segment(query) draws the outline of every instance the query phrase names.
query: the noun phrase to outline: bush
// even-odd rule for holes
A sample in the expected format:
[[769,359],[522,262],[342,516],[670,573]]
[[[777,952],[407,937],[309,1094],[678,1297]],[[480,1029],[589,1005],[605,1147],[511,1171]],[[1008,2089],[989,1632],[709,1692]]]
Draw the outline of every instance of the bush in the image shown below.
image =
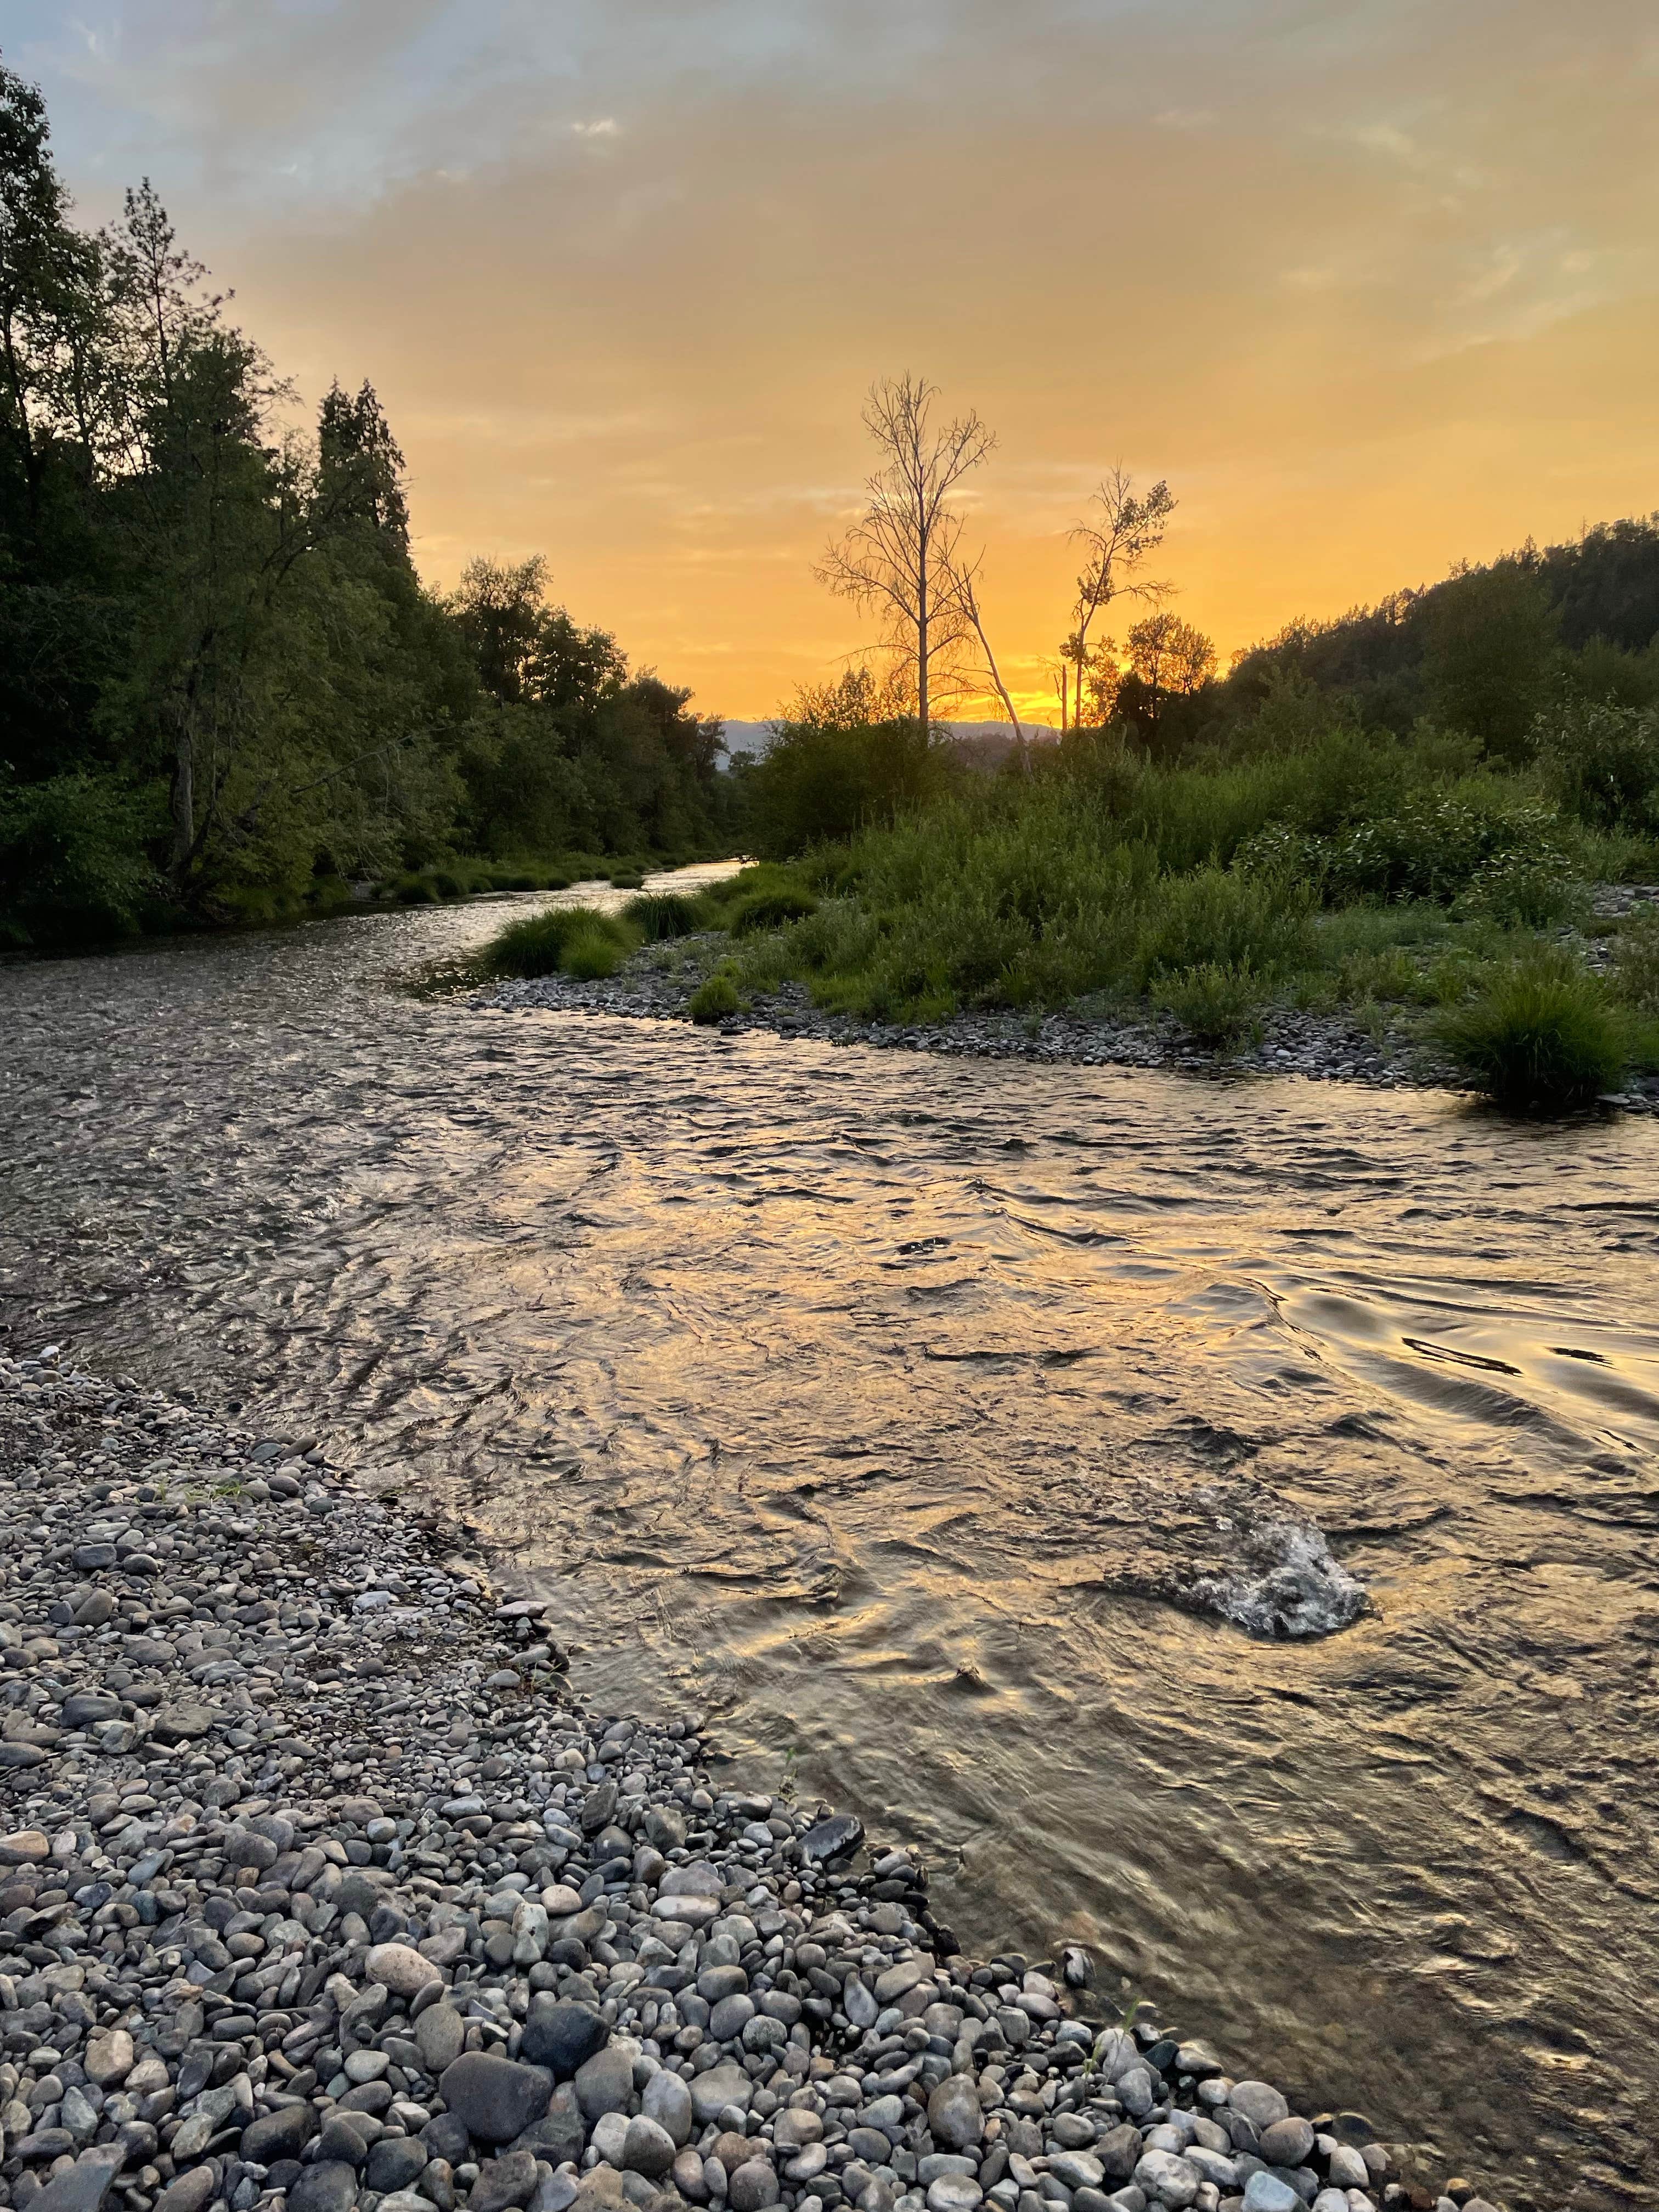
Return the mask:
[[757,890],[738,902],[729,911],[726,926],[733,935],[747,935],[810,917],[816,910],[817,902],[810,895],[792,887]]
[[897,719],[843,725],[809,716],[777,724],[766,751],[744,776],[753,848],[767,859],[791,859],[823,841],[848,838],[865,828],[890,823],[906,811],[942,793],[952,777],[956,763],[948,747],[912,721]]
[[[606,936],[616,943],[618,961],[626,947],[626,939],[615,921],[589,908],[574,907],[551,909],[510,923],[481,950],[477,964],[485,974],[499,976],[535,977],[552,974],[567,966],[566,951],[580,939],[593,940]],[[614,961],[611,967],[597,972],[614,973]]]
[[1553,711],[1539,717],[1534,729],[1545,781],[1562,806],[1590,827],[1606,831],[1627,829],[1646,833],[1659,832],[1659,712],[1622,707],[1609,701],[1592,702],[1566,696]]
[[1143,925],[1137,950],[1141,988],[1185,971],[1207,968],[1250,973],[1258,981],[1309,957],[1312,942],[1309,894],[1304,887],[1255,878],[1239,872],[1210,868],[1165,882],[1154,912]]
[[1200,1044],[1223,1046],[1260,1033],[1259,1011],[1266,993],[1262,979],[1249,966],[1211,962],[1164,977],[1154,984],[1150,994],[1153,1005],[1173,1014]]
[[688,1011],[693,1022],[703,1025],[711,1025],[739,1011],[742,1004],[734,976],[723,968],[708,977],[692,994],[688,1003]]
[[1511,849],[1482,863],[1455,903],[1461,911],[1488,919],[1504,926],[1543,928],[1567,923],[1582,917],[1589,904],[1586,887],[1575,878],[1559,847],[1553,844],[1535,853]]
[[21,945],[89,942],[134,932],[146,905],[159,896],[161,887],[144,851],[145,838],[155,828],[155,808],[107,777],[73,775],[21,787],[0,786],[0,941]]
[[1619,998],[1639,1014],[1659,1017],[1659,906],[1650,906],[1644,911],[1626,918],[1613,946],[1612,985]]
[[1431,899],[1449,904],[1497,866],[1530,869],[1535,883],[1553,873],[1565,883],[1571,874],[1557,814],[1549,807],[1491,794],[1490,788],[1455,793],[1415,791],[1392,811],[1359,823],[1334,843],[1329,862],[1329,882],[1334,896],[1401,901]]
[[1620,1084],[1630,1053],[1630,1031],[1599,982],[1567,954],[1541,951],[1510,964],[1473,1000],[1442,1015],[1435,1034],[1448,1055],[1497,1103],[1514,1110],[1560,1110],[1587,1103]]
[[652,895],[631,901],[625,911],[625,918],[647,943],[659,943],[682,938],[708,926],[702,902],[695,896],[673,892]]

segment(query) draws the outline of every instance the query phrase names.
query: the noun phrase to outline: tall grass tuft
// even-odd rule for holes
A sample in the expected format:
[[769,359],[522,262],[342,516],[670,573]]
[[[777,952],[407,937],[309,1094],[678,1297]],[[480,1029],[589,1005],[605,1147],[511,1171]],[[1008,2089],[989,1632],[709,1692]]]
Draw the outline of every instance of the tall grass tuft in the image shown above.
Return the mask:
[[602,919],[597,926],[586,926],[570,935],[564,943],[561,963],[562,971],[582,981],[601,980],[614,975],[629,948],[627,940],[613,925]]
[[1599,981],[1570,957],[1553,949],[1523,957],[1501,969],[1473,999],[1443,1013],[1433,1032],[1443,1048],[1494,1103],[1515,1111],[1560,1111],[1587,1103],[1601,1094],[1619,1087],[1630,1058],[1630,1025]]
[[[605,915],[592,908],[574,907],[552,909],[512,922],[483,946],[477,957],[480,971],[492,976],[537,977],[558,972],[611,974],[629,948],[630,934],[617,918]],[[608,967],[592,964],[605,957],[596,950],[602,942],[611,945],[616,955]],[[579,950],[584,966],[580,970],[571,964]]]
[[1613,951],[1613,983],[1620,1000],[1641,1015],[1659,1016],[1659,905],[1627,917],[1616,939]]
[[709,975],[692,994],[688,1002],[688,1010],[692,1022],[702,1025],[714,1025],[726,1017],[739,1011],[742,1004],[735,979],[729,970],[722,969]]
[[1174,1014],[1200,1045],[1224,1047],[1261,1036],[1261,1008],[1268,991],[1261,976],[1247,965],[1207,962],[1163,977],[1154,983],[1149,994],[1154,1006]]
[[624,910],[625,918],[647,944],[675,940],[709,926],[702,903],[696,896],[676,892],[663,892],[633,899]]

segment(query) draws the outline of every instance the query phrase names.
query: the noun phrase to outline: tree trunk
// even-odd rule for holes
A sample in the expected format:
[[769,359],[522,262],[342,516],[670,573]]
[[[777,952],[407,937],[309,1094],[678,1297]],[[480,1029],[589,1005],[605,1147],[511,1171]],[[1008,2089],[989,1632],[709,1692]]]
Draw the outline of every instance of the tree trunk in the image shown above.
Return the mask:
[[918,688],[919,720],[925,744],[930,729],[929,669],[929,617],[926,570],[926,543],[924,538],[923,563],[918,597]]

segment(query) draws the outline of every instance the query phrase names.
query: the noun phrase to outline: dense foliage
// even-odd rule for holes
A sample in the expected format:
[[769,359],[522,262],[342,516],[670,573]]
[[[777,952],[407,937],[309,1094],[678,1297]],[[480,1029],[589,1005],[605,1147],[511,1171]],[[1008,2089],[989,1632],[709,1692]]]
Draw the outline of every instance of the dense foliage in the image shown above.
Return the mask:
[[543,565],[474,563],[451,599],[426,590],[411,562],[401,455],[373,389],[330,392],[309,434],[283,427],[293,398],[183,250],[150,184],[128,193],[121,222],[96,234],[77,226],[53,163],[40,93],[0,65],[0,941],[45,943],[172,920],[276,912],[328,894],[345,878],[379,878],[463,857],[586,851],[691,854],[722,842],[718,726],[690,714],[688,693],[629,668],[614,639],[546,605]]
[[[1495,588],[1459,597],[1431,636],[1443,720],[1418,714],[1403,732],[1365,724],[1360,699],[1283,660],[1233,700],[1231,720],[1170,758],[1127,715],[1013,752],[996,775],[972,773],[938,748],[925,789],[894,788],[916,744],[890,763],[886,784],[860,765],[885,733],[875,716],[793,715],[751,776],[761,850],[789,865],[750,870],[723,890],[728,940],[718,996],[802,981],[819,1004],[880,1020],[940,1019],[962,1008],[1136,1007],[1171,1016],[1200,1042],[1221,1045],[1255,1030],[1274,1004],[1339,1012],[1378,1034],[1415,1006],[1418,1034],[1506,1103],[1569,1103],[1616,1085],[1621,1069],[1659,1053],[1659,921],[1631,922],[1601,979],[1587,966],[1592,883],[1659,878],[1659,716],[1631,677],[1643,658],[1519,653],[1515,577],[1504,574]],[[813,817],[806,765],[829,757],[844,764],[832,806]],[[1628,681],[1598,697],[1591,686],[1610,665]],[[1528,670],[1524,692],[1501,691],[1519,665]]]

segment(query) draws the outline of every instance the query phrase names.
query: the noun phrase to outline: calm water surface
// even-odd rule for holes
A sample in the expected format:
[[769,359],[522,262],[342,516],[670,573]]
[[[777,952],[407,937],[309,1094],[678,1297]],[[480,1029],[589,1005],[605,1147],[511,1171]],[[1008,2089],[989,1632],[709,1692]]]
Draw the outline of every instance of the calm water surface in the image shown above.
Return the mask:
[[[63,1341],[86,1363],[195,1387],[280,1433],[323,1434],[474,1517],[554,1592],[596,1693],[619,1706],[711,1709],[753,1780],[776,1787],[793,1753],[803,1784],[931,1846],[939,1899],[966,1942],[1091,1941],[1121,1985],[1321,2106],[1356,2109],[1444,2175],[1449,2160],[1519,2206],[1611,2207],[1659,2196],[1659,1813],[1653,1659],[1659,1638],[1659,1127],[1619,1121],[1547,1131],[1506,1125],[1442,1097],[926,1060],[579,1016],[484,1012],[397,995],[386,979],[484,934],[501,912],[477,907],[18,967],[0,973],[0,1305],[19,1344]],[[1228,1564],[1241,1530],[1315,1524],[1373,1601],[1358,1624],[1326,1638],[1273,1643],[1166,1601],[1171,1580]]]

